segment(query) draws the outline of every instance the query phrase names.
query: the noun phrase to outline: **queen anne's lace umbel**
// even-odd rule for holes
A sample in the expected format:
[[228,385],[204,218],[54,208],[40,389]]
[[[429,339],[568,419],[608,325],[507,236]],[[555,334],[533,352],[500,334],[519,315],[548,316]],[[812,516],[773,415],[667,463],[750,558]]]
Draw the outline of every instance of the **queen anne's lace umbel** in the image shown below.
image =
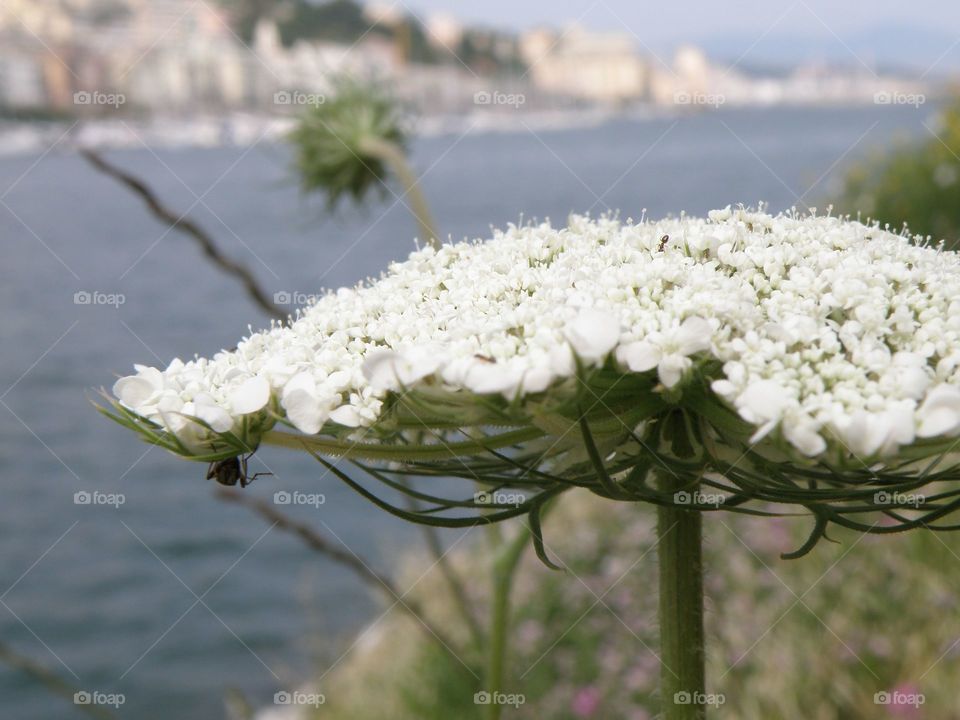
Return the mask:
[[696,372],[706,372],[715,398],[757,429],[752,440],[779,438],[805,457],[821,456],[831,448],[863,458],[885,457],[918,440],[960,436],[960,256],[875,227],[835,217],[768,214],[727,208],[704,219],[687,217],[638,223],[573,216],[567,229],[555,229],[548,223],[499,231],[491,240],[417,250],[374,282],[329,293],[301,312],[292,324],[252,334],[233,351],[185,362],[176,359],[164,370],[137,366],[137,374],[120,379],[112,390],[122,405],[174,433],[187,447],[202,450],[212,431],[257,434],[282,417],[308,436],[330,429],[376,425],[388,393],[422,385],[514,399],[541,396],[585,366],[610,365],[624,372],[656,375],[658,394],[678,393]]

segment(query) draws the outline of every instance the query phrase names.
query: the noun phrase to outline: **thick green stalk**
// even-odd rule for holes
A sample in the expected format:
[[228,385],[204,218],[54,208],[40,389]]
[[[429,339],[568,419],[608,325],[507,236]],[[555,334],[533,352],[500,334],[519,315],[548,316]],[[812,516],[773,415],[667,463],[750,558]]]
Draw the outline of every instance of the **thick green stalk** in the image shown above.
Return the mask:
[[364,152],[374,155],[389,165],[399,180],[404,190],[405,196],[409,197],[412,206],[410,209],[418,224],[421,240],[428,243],[438,250],[440,246],[440,241],[433,218],[417,178],[409,164],[406,154],[401,147],[394,143],[377,138],[368,138],[361,141],[361,148]]
[[491,603],[491,613],[487,652],[487,665],[485,677],[485,690],[490,696],[491,701],[487,707],[486,720],[499,720],[502,706],[497,700],[497,694],[505,692],[504,685],[509,627],[510,596],[516,570],[530,537],[529,533],[525,529],[508,543],[499,543],[499,551],[493,562],[493,585]]
[[[705,673],[705,642],[703,622],[703,580],[701,516],[700,511],[661,506],[658,510],[659,616],[661,643],[661,678],[660,685],[662,708],[661,717],[665,720],[703,720],[706,716]],[[658,479],[661,490],[673,493],[681,489],[680,481],[663,472]]]

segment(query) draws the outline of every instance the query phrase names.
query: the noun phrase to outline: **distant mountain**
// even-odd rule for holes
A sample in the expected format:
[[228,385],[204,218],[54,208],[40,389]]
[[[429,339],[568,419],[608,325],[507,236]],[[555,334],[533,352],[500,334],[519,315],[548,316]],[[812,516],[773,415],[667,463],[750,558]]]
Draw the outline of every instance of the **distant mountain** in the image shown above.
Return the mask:
[[739,66],[748,71],[781,71],[803,62],[821,61],[852,66],[867,65],[876,71],[901,72],[919,76],[937,63],[929,75],[934,76],[960,72],[960,46],[957,35],[936,29],[919,26],[883,24],[836,37],[825,30],[815,35],[773,31],[758,41],[755,33],[729,33],[706,36],[693,41],[705,50],[711,58],[732,63],[743,56]]

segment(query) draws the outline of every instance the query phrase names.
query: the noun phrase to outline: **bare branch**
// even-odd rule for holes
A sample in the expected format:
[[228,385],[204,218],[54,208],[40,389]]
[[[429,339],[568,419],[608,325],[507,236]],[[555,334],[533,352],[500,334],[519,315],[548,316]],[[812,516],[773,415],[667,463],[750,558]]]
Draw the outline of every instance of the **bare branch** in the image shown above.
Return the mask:
[[[463,584],[457,572],[450,562],[441,542],[437,528],[429,525],[421,525],[426,544],[452,595],[462,619],[469,629],[475,645],[478,649],[482,649],[484,645],[483,631],[477,619],[469,597]],[[419,512],[422,508],[417,499],[409,495],[405,496],[408,507],[415,512]]]
[[373,587],[401,610],[413,617],[428,636],[462,664],[456,650],[457,646],[444,633],[426,619],[421,605],[412,597],[405,597],[390,578],[383,575],[372,569],[371,565],[353,552],[342,548],[332,543],[312,528],[288,517],[266,502],[236,491],[218,487],[215,494],[221,499],[243,505],[279,528],[300,537],[309,547],[350,570],[365,582]]
[[[37,680],[53,693],[61,696],[71,702],[75,702],[75,695],[80,689],[63,680],[60,676],[47,668],[14,651],[4,644],[0,642],[0,661],[24,673]],[[77,709],[101,720],[115,720],[118,716],[102,705],[81,703],[74,705]]]
[[193,238],[210,261],[222,270],[240,281],[253,301],[269,315],[283,322],[288,319],[288,313],[275,304],[261,287],[252,273],[247,267],[223,253],[210,235],[195,222],[184,215],[179,215],[165,206],[154,191],[143,181],[109,162],[98,152],[89,148],[79,150],[81,155],[100,171],[118,181],[141,198],[155,217],[169,226]]

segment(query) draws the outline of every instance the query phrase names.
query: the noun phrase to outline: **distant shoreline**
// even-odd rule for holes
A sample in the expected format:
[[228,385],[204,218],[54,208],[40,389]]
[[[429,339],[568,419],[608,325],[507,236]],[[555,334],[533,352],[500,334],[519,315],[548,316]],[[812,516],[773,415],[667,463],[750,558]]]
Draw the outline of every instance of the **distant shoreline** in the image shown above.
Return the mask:
[[[67,146],[87,146],[118,149],[141,147],[247,147],[258,142],[280,140],[293,129],[297,117],[236,112],[223,115],[202,115],[191,117],[155,117],[147,119],[128,117],[41,121],[37,120],[0,120],[0,156],[43,151],[58,141]],[[528,128],[544,130],[594,126],[618,117],[650,117],[671,115],[670,110],[643,106],[624,110],[594,107],[562,110],[481,112],[461,115],[424,115],[415,117],[411,122],[413,135],[427,137],[469,132],[514,132]]]
[[[281,117],[243,112],[232,112],[226,115],[208,115],[185,118],[100,118],[69,120],[0,120],[0,157],[40,153],[57,146],[66,148],[91,147],[110,149],[155,148],[198,148],[247,147],[264,141],[277,142],[293,129],[296,119],[292,116]],[[621,109],[598,107],[557,110],[478,112],[462,115],[426,115],[415,118],[412,124],[413,136],[430,137],[471,133],[512,133],[525,130],[563,130],[597,126],[612,120],[647,120],[676,118],[688,115],[690,111],[656,105],[638,105]],[[734,110],[773,110],[794,107],[829,109],[860,107],[870,107],[869,103],[851,102],[823,103],[731,105],[720,109],[700,111],[722,113]]]

